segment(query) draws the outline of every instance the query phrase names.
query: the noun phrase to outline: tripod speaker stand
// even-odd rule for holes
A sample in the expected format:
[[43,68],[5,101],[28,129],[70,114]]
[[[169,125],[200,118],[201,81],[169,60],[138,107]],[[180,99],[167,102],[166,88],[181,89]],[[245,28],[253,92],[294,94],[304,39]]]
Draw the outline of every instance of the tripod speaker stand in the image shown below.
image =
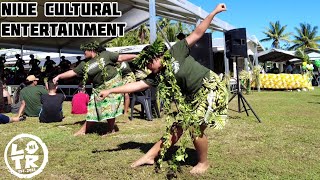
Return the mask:
[[[251,106],[248,102],[243,95],[241,91],[241,86],[239,78],[239,69],[240,71],[238,64],[238,58],[236,55],[236,64],[237,72],[236,70],[237,78],[237,89],[236,91],[231,98],[230,97],[229,104],[237,95],[238,99],[238,111],[239,113],[243,112],[242,109],[243,108],[247,115],[248,116],[249,116],[248,111],[249,110],[251,110],[254,115],[260,124],[261,122],[261,121]],[[248,109],[247,110],[246,104],[248,107]]]
[[[239,73],[240,69],[238,65],[238,57],[247,57],[247,46],[246,29],[244,28],[241,28],[237,29],[233,29],[225,32],[225,39],[226,55],[229,59],[231,57],[235,57],[236,62],[236,66],[237,72],[236,70],[237,80],[237,89],[236,91],[229,101],[230,103],[237,95],[238,97],[238,112],[241,113],[242,111],[242,107],[243,107],[247,115],[248,116],[249,116],[248,111],[249,110],[251,110],[255,116],[259,123],[260,122],[261,122],[259,118],[248,102],[244,97],[241,91],[241,86],[239,78]],[[249,108],[247,109],[246,104]]]

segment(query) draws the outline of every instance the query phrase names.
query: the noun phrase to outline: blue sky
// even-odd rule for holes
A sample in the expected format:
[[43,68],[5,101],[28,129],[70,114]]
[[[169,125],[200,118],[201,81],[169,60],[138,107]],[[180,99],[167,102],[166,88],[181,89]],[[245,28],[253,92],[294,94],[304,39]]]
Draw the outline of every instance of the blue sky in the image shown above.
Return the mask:
[[[189,1],[207,11],[207,12],[211,12],[215,8],[218,3],[225,3],[227,7],[227,11],[219,14],[215,16],[227,22],[232,25],[239,28],[243,27],[247,28],[247,32],[251,35],[254,35],[260,40],[266,37],[262,32],[264,31],[266,27],[269,27],[269,22],[274,22],[279,20],[281,25],[287,25],[287,32],[291,32],[296,34],[295,27],[299,27],[299,23],[308,23],[314,26],[320,26],[320,0],[305,0],[301,1],[291,0],[269,0],[265,1],[259,0],[226,0],[222,1],[210,0],[189,0]],[[261,43],[266,47],[270,47],[271,43]],[[216,33],[215,37],[221,37],[221,34]],[[320,28],[318,31],[320,36]]]

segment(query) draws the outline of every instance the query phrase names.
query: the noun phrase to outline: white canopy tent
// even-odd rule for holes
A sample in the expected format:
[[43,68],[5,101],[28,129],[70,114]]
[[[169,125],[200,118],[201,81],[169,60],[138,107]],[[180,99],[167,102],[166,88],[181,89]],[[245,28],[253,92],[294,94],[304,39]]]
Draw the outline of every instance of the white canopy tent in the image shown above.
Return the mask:
[[[44,17],[44,3],[47,1],[37,0],[38,6],[38,17],[0,17],[0,22],[75,22],[126,22],[127,26],[125,30],[128,31],[137,27],[149,19],[153,19],[152,14],[149,10],[149,5],[151,5],[153,0],[125,0],[111,1],[114,2],[118,2],[119,9],[122,13],[122,17],[88,17],[90,18],[82,17]],[[77,38],[79,37],[71,38],[38,38],[26,37],[8,38],[0,37],[0,47],[5,48],[18,48],[31,50],[55,52],[76,53],[82,53],[79,49],[79,47],[82,43],[95,40],[103,44],[110,40],[112,38]],[[182,0],[156,0],[155,5],[156,15],[159,16],[191,24],[196,24],[198,20],[206,17],[208,13],[188,1]],[[210,28],[219,31],[225,31],[234,28],[234,27],[223,21],[217,18],[212,21]],[[93,2],[90,0],[73,0],[73,2]],[[23,0],[16,0],[13,2],[26,2]],[[54,2],[65,2],[65,0],[57,0]],[[156,31],[151,29],[151,35]],[[152,23],[155,23],[150,21],[150,28]],[[105,0],[100,2],[106,2]]]

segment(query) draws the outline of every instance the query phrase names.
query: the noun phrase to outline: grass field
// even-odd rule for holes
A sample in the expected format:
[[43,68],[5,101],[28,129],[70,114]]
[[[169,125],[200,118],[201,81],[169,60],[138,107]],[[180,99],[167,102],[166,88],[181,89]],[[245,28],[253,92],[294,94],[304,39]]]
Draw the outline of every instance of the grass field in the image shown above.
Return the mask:
[[[245,113],[229,112],[229,122],[224,130],[220,131],[211,129],[206,130],[209,139],[209,156],[211,166],[205,174],[195,177],[190,174],[191,167],[196,164],[196,153],[191,142],[188,149],[189,157],[182,167],[182,173],[178,174],[178,179],[320,179],[320,89],[316,88],[313,92],[297,92],[265,91],[245,96],[263,122],[259,124],[251,112],[248,118]],[[43,172],[33,179],[150,179],[165,179],[165,173],[154,173],[154,166],[145,166],[135,169],[130,168],[130,164],[146,152],[161,136],[164,132],[165,128],[164,118],[150,121],[135,118],[132,122],[126,123],[124,115],[117,119],[120,131],[103,138],[95,133],[79,137],[73,137],[73,133],[80,128],[85,116],[75,116],[70,114],[70,102],[65,102],[64,106],[65,118],[63,122],[52,124],[40,124],[37,118],[28,118],[23,122],[0,125],[0,179],[16,179],[7,170],[3,157],[4,150],[8,142],[15,136],[21,133],[29,133],[40,137],[46,144],[49,150],[49,161]],[[229,104],[230,109],[236,109],[236,100]]]

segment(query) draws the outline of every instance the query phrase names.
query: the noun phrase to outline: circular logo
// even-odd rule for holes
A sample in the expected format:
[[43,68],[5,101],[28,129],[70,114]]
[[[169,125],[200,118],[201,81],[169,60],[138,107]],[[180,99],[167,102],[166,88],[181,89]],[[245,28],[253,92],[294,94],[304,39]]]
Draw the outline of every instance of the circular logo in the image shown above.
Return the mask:
[[48,161],[48,151],[47,147],[39,137],[29,134],[19,134],[12,139],[6,146],[4,154],[4,158],[6,165],[9,169],[10,173],[20,178],[31,178],[41,173],[45,167]]

